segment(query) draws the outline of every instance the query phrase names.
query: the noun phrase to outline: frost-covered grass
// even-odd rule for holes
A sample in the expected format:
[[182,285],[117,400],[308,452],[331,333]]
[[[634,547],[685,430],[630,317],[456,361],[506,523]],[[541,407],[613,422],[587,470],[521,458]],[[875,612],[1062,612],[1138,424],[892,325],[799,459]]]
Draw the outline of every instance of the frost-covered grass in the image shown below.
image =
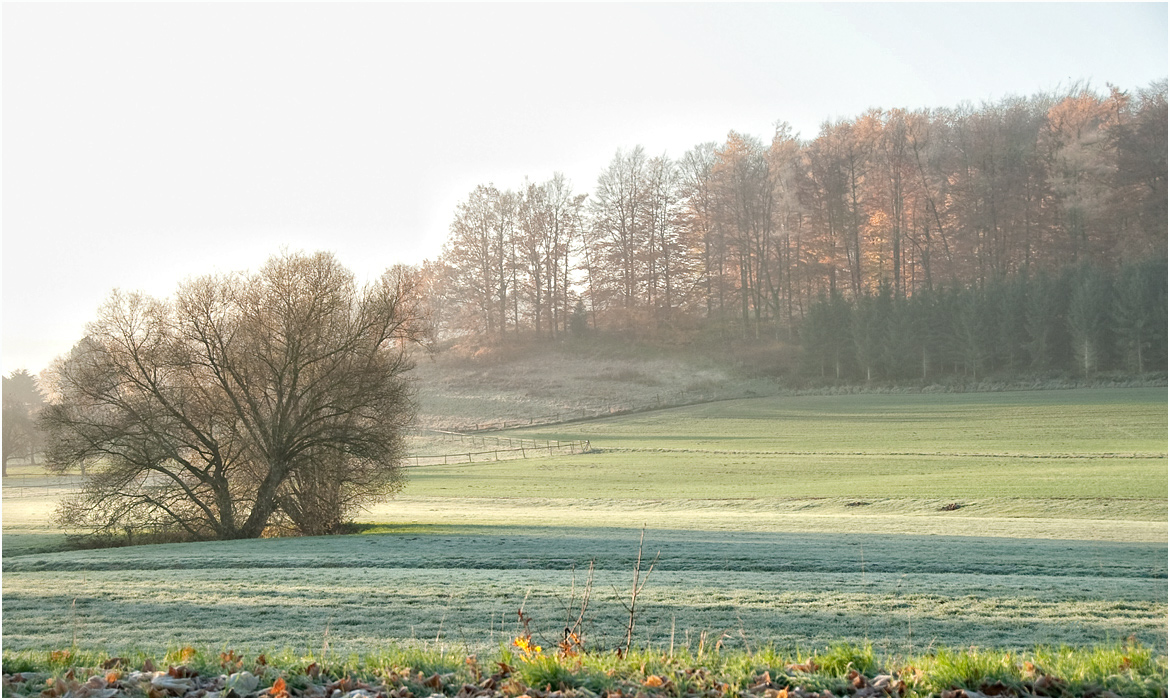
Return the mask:
[[71,646],[158,649],[191,643],[265,649],[364,649],[388,643],[489,648],[515,634],[520,605],[534,618],[534,631],[553,643],[564,626],[574,567],[578,594],[589,561],[598,567],[588,627],[591,642],[609,649],[623,637],[625,615],[614,590],[627,587],[640,529],[646,525],[646,548],[662,555],[645,591],[635,639],[655,646],[722,637],[724,646],[869,643],[884,653],[908,654],[943,645],[1026,649],[1036,644],[1103,645],[1133,636],[1163,654],[1166,650],[1167,498],[1165,388],[971,394],[773,397],[720,403],[507,433],[528,439],[590,439],[599,453],[508,462],[409,469],[409,484],[400,498],[364,513],[365,534],[342,537],[192,544],[44,553],[62,538],[46,521],[55,497],[48,492],[4,491],[4,647],[11,650]]
[[[564,624],[571,589],[580,594],[589,560],[598,567],[587,628],[590,639],[608,649],[620,641],[626,618],[614,591],[627,588],[638,539],[637,530],[420,525],[383,528],[383,533],[339,537],[151,546],[8,558],[4,570],[5,646],[13,649],[69,645],[75,634],[99,646],[132,643],[147,649],[182,643],[225,644],[259,650],[282,644],[313,650],[328,640],[337,648],[360,649],[380,642],[465,644],[478,650],[518,633],[516,610],[524,606],[540,639],[554,644]],[[1166,648],[1166,545],[1159,543],[1123,543],[987,538],[651,530],[646,533],[647,553],[662,553],[642,599],[638,639],[653,645],[730,632],[726,645],[830,643],[841,638],[890,650],[972,644],[1025,648],[1038,643],[1082,645],[1115,641],[1132,635],[1161,651]]]
[[37,486],[16,486],[7,479],[4,484],[0,504],[3,519],[2,540],[3,556],[8,557],[27,553],[59,549],[65,545],[65,533],[51,520],[59,500],[73,489],[45,484]]

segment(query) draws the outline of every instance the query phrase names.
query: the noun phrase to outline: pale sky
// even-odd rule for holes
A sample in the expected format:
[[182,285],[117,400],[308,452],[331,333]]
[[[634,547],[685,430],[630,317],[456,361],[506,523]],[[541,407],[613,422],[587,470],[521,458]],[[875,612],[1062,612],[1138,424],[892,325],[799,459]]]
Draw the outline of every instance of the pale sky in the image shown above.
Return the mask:
[[649,154],[677,157],[700,142],[722,141],[731,129],[768,139],[780,119],[811,139],[825,119],[852,117],[872,107],[942,107],[1053,90],[1080,80],[1103,92],[1107,82],[1132,90],[1167,76],[1167,3],[1037,4],[352,4],[3,4],[3,371],[39,371],[83,337],[85,325],[114,287],[166,296],[187,276],[256,268],[278,250],[331,250],[363,280],[398,262],[415,263],[438,256],[456,207],[478,183],[513,189],[563,171],[578,191],[590,191],[617,149],[643,145]]

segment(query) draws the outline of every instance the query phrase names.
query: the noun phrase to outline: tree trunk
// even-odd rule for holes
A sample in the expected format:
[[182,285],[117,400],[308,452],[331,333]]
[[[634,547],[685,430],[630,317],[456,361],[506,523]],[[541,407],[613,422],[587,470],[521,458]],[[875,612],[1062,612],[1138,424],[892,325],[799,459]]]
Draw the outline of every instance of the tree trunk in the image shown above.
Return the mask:
[[278,490],[283,482],[287,470],[279,465],[272,468],[257,490],[255,502],[247,520],[236,532],[231,539],[260,537],[276,508],[276,499]]

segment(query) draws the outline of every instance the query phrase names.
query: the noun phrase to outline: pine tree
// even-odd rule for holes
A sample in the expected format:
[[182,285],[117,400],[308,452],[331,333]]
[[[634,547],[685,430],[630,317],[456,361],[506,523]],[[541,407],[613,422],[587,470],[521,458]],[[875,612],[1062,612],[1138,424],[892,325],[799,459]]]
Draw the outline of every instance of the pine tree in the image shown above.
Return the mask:
[[1070,299],[1067,319],[1072,341],[1072,349],[1078,368],[1086,377],[1098,370],[1107,360],[1111,297],[1108,281],[1098,268],[1090,265],[1082,265],[1077,271]]

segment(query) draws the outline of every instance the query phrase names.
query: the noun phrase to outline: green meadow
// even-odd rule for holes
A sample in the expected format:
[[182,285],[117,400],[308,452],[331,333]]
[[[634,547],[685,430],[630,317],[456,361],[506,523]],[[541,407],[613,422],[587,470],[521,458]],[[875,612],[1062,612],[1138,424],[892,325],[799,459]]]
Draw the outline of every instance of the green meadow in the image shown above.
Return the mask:
[[47,520],[58,494],[11,477],[4,488],[3,641],[5,649],[81,648],[163,650],[185,645],[263,649],[364,651],[391,643],[473,651],[496,648],[519,633],[518,609],[530,617],[533,639],[554,646],[586,584],[589,565],[596,568],[584,625],[586,645],[609,650],[623,640],[628,616],[619,598],[628,595],[641,532],[645,528],[644,567],[658,559],[639,600],[635,641],[639,646],[689,648],[717,643],[726,648],[817,648],[841,641],[871,645],[884,653],[912,654],[942,647],[1033,648],[1036,644],[1086,646],[1136,639],[1165,655],[1167,647],[1167,393],[1160,388],[949,394],[797,396],[735,400],[501,433],[536,440],[590,440],[590,453],[487,463],[412,468],[403,494],[362,514],[357,535],[58,551],[64,538]]

